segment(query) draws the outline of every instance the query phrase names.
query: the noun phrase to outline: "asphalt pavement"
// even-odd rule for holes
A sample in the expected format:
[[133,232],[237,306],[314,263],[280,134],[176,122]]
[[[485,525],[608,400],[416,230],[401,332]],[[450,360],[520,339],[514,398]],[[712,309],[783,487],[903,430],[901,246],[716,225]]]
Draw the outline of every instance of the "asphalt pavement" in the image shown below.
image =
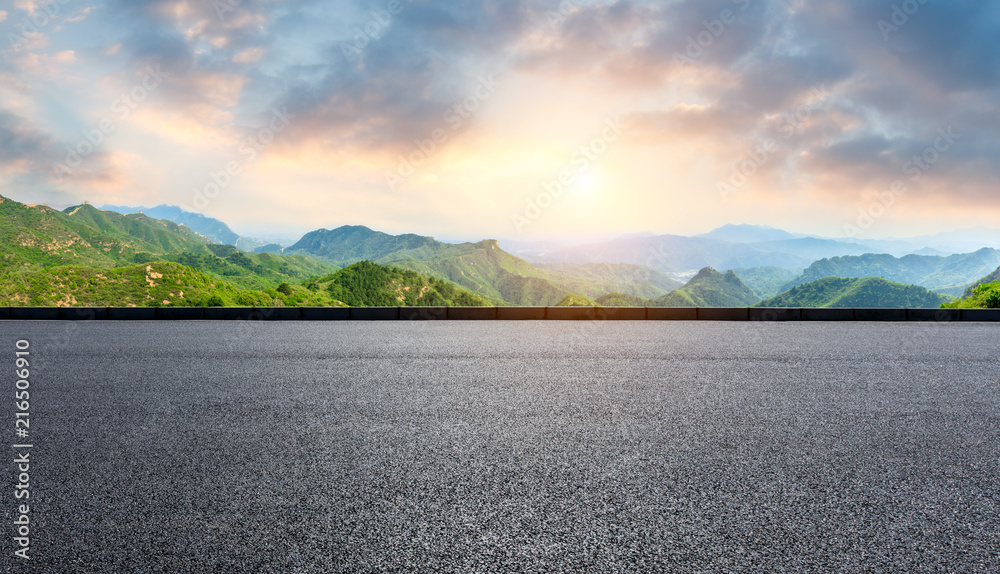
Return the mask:
[[[620,322],[549,322],[299,323],[205,322],[0,322],[0,364],[8,365],[0,401],[2,449],[30,440],[30,561],[14,557],[18,471],[9,455],[0,500],[4,522],[0,571],[26,572],[998,572],[1000,560],[1000,330],[991,324]],[[15,340],[30,341],[30,436],[15,437]]]

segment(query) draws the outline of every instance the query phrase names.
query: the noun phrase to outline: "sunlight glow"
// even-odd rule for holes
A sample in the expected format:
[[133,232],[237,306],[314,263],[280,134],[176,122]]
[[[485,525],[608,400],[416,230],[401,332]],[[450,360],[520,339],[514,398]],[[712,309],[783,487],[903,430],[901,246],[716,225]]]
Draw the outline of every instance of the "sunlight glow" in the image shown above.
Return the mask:
[[599,190],[599,179],[593,170],[587,169],[578,173],[572,186],[574,195],[581,198],[587,198],[595,196]]

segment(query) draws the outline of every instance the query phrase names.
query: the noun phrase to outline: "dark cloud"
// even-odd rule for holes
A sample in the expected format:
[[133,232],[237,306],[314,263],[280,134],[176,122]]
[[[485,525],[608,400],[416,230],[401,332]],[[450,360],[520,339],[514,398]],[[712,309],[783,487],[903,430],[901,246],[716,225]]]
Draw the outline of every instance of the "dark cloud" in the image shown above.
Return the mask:
[[[774,0],[749,2],[745,11],[730,1],[676,2],[649,11],[643,26],[655,33],[632,53],[659,56],[643,60],[665,86],[682,82],[697,96],[695,109],[668,109],[640,114],[638,125],[650,137],[714,137],[723,154],[732,154],[746,143],[777,136],[784,156],[802,161],[772,162],[767,169],[801,170],[805,175],[833,170],[859,187],[871,185],[873,178],[897,177],[908,161],[934,143],[939,127],[964,134],[933,167],[935,177],[953,177],[957,183],[949,191],[957,197],[982,195],[982,182],[997,180],[1000,169],[994,162],[999,140],[1000,51],[995,46],[1000,33],[1000,6],[974,1],[907,3],[905,8],[920,7],[903,19],[893,6],[904,6],[902,1],[795,2]],[[810,108],[807,119],[788,134],[775,121],[805,106]],[[726,8],[738,15],[737,21],[722,28],[713,23]],[[820,106],[810,104],[817,91],[829,94]],[[724,170],[734,158],[723,155],[717,159]],[[685,65],[672,68],[679,52]],[[572,51],[564,51],[565,58],[572,59]]]
[[[372,26],[373,19],[341,23],[341,39],[327,44],[323,65],[304,70],[300,76],[291,75],[289,87],[275,101],[275,107],[287,109],[298,117],[290,132],[300,140],[322,142],[326,145],[376,149],[399,149],[412,147],[415,139],[428,138],[435,129],[452,129],[445,118],[449,109],[464,102],[482,79],[501,76],[505,69],[504,54],[530,24],[531,12],[526,2],[519,0],[498,0],[483,2],[404,2],[400,11],[385,27]],[[378,30],[378,35],[357,37],[355,31]],[[461,125],[468,128],[472,120],[466,119]],[[282,24],[285,29],[294,24],[289,20]]]
[[[247,80],[238,102],[226,106],[233,114],[237,128],[253,133],[260,118],[269,119],[271,109],[285,109],[297,119],[288,132],[303,143],[318,141],[330,147],[361,148],[399,147],[441,126],[445,112],[464,99],[480,78],[503,72],[505,52],[515,43],[533,16],[527,0],[460,1],[444,3],[421,0],[401,0],[396,15],[389,12],[390,2],[332,2],[316,0],[295,2],[244,2],[220,18],[211,2],[186,4],[188,11],[178,14],[173,0],[116,1],[121,28],[131,31],[122,39],[123,49],[138,65],[159,64],[173,76],[163,87],[171,101],[204,114],[205,107],[221,105],[203,92],[212,86],[204,80],[207,74],[236,74]],[[241,52],[255,48],[266,54],[262,62],[233,62]]]
[[[84,140],[70,144],[59,141],[30,121],[8,111],[0,110],[0,171],[10,171],[21,182],[30,180],[31,185],[43,186],[47,189],[62,183],[101,183],[118,180],[118,176],[108,164],[106,152],[102,149],[97,149]],[[84,153],[72,155],[71,149],[79,145]]]
[[[870,2],[862,0],[854,0],[845,3],[848,7],[841,18],[804,22],[805,26],[829,40],[848,36],[856,42],[853,50],[870,53],[886,52],[894,57],[893,65],[919,76],[944,91],[976,90],[997,87],[1000,80],[1000,53],[995,49],[997,33],[1000,28],[1000,5],[972,0],[955,0],[948,2]],[[912,6],[918,7],[911,15],[902,10],[912,11]]]
[[54,142],[25,119],[8,112],[0,110],[0,165],[10,165],[16,162],[30,162],[32,166],[37,166],[39,159],[51,155],[54,148]]

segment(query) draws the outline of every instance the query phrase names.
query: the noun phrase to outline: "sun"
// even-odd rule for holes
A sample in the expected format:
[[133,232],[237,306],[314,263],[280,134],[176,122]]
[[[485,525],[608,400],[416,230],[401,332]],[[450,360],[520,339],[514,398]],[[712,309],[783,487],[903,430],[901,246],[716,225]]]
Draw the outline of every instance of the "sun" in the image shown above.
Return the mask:
[[597,193],[599,186],[599,178],[593,170],[586,169],[578,173],[572,185],[574,193],[574,195],[581,197],[589,197],[593,196]]

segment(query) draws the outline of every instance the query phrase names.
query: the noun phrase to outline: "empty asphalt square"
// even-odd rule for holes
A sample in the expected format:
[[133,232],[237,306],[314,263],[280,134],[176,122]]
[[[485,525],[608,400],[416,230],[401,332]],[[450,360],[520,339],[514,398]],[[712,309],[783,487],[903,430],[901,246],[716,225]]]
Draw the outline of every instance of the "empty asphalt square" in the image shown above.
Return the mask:
[[[13,558],[12,525],[4,528],[2,570],[14,572],[866,572],[996,572],[1000,567],[1000,393],[999,336],[990,324],[755,322],[274,322],[0,322],[8,357],[5,449],[14,444],[14,341],[31,341],[31,561]],[[15,467],[8,461],[2,505],[9,526],[15,517]]]

